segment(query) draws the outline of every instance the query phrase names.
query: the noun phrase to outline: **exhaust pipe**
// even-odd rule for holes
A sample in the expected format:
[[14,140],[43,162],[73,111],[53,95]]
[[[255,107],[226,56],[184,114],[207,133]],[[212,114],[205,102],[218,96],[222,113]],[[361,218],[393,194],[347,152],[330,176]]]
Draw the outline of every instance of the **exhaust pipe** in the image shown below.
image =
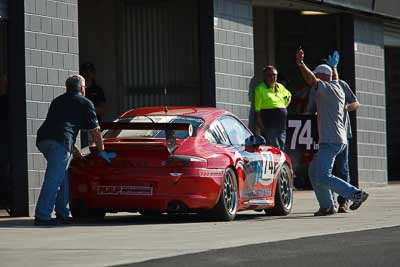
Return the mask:
[[182,202],[177,200],[172,200],[174,201],[170,201],[167,206],[168,213],[186,213],[188,212],[188,208],[185,203]]

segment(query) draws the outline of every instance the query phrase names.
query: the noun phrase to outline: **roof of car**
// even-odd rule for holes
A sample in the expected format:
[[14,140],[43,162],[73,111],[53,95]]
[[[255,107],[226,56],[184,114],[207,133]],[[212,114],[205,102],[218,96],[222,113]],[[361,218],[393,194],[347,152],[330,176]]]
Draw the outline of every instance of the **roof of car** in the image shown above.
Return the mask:
[[124,113],[121,117],[132,117],[146,115],[161,115],[188,116],[201,118],[205,120],[212,119],[221,115],[226,114],[230,114],[230,113],[222,109],[210,107],[181,106],[170,106],[166,107],[161,106],[157,107],[146,107],[134,109],[128,111]]

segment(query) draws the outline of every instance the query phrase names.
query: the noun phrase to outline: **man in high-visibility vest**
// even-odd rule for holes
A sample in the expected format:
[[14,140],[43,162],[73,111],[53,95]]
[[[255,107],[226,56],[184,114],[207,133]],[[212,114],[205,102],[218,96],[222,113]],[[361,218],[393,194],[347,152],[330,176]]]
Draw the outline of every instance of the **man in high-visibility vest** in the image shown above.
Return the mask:
[[264,68],[264,82],[260,83],[256,88],[254,97],[256,125],[260,129],[261,133],[265,138],[268,145],[276,147],[282,150],[285,149],[287,121],[287,108],[291,99],[291,93],[281,84],[277,82],[277,70],[273,65],[269,65]]

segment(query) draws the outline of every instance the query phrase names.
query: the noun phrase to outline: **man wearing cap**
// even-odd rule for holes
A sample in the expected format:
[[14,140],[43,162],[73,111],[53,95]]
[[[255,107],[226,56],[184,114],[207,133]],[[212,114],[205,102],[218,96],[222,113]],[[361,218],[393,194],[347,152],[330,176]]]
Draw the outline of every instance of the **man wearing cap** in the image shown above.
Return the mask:
[[264,82],[260,83],[255,89],[254,100],[256,124],[265,138],[268,145],[274,146],[282,150],[285,148],[286,136],[287,114],[287,108],[291,99],[291,93],[281,84],[277,82],[277,77],[278,73],[276,67],[269,65],[264,68]]
[[[100,157],[110,163],[112,158],[116,157],[116,153],[108,153],[104,151],[104,145],[94,107],[91,101],[85,98],[85,81],[83,77],[79,75],[73,75],[66,80],[66,92],[53,100],[50,105],[46,119],[38,130],[36,144],[40,152],[42,152],[47,161],[47,165],[43,183],[36,207],[34,224],[37,226],[50,226],[60,224],[72,223],[72,219],[69,215],[68,202],[68,184],[67,169],[71,153],[76,157],[81,157],[79,150],[75,146],[76,138],[80,129],[87,129],[92,136],[97,148]],[[56,213],[57,220],[52,219],[51,215],[54,208]]]
[[[318,65],[313,72],[303,63],[304,51],[301,49],[296,52],[296,62],[305,81],[311,88],[315,88],[316,92],[317,116],[319,139],[319,151],[315,156],[309,167],[309,174],[310,180],[320,207],[318,211],[314,213],[314,216],[323,216],[330,215],[335,213],[332,191],[344,197],[353,201],[350,210],[357,210],[368,197],[368,193],[358,189],[345,181],[333,175],[332,170],[336,156],[346,148],[347,144],[347,138],[344,120],[345,100],[345,94],[339,84],[337,70],[325,64]],[[335,72],[335,80],[332,80],[332,72]]]

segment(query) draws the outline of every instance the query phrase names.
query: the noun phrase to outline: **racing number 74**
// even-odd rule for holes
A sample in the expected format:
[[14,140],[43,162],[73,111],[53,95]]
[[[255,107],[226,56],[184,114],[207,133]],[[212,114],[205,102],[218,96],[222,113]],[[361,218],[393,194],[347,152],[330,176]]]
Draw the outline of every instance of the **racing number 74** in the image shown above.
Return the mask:
[[264,170],[263,174],[265,175],[269,175],[273,174],[273,168],[274,170],[273,163],[272,155],[268,153],[267,156],[272,158],[266,159],[265,158],[264,166]]
[[293,128],[295,128],[294,129],[291,140],[290,149],[295,151],[296,147],[297,141],[298,138],[298,144],[305,144],[306,146],[306,150],[311,150],[312,148],[313,143],[313,139],[311,135],[311,120],[306,120],[302,126],[302,120],[289,120],[288,123],[288,127]]
[[262,172],[261,183],[266,184],[268,184],[273,179],[274,175],[274,163],[273,156],[271,152],[265,152],[263,153],[262,154],[262,162],[263,170]]

